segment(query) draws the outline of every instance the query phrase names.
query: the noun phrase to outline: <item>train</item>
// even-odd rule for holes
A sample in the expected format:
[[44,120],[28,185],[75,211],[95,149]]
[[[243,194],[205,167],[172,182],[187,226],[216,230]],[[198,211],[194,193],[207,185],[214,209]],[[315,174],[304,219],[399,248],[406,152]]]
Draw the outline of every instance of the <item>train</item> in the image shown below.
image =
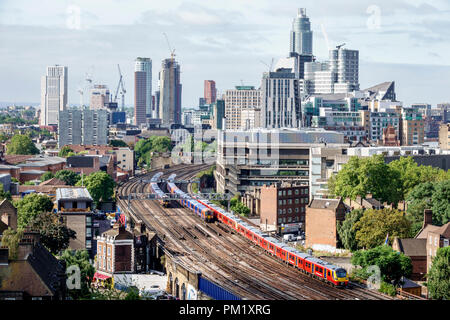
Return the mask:
[[215,219],[231,228],[250,241],[275,257],[309,275],[337,287],[346,287],[348,284],[348,276],[346,270],[340,267],[312,256],[288,246],[274,238],[262,233],[259,229],[251,226],[246,222],[207,200],[195,198],[195,200],[212,211]]
[[150,181],[151,192],[157,195],[159,199],[158,200],[160,204],[164,207],[168,207],[170,203],[169,199],[168,201],[168,197],[159,187],[158,182],[163,173],[164,172],[159,172],[152,177]]
[[173,181],[175,175],[171,175],[168,180],[167,187],[168,191],[172,194],[176,194],[179,196],[179,200],[177,200],[181,205],[187,208],[192,211],[197,215],[204,221],[209,223],[214,221],[214,215],[212,211],[207,207],[191,197],[178,188]]

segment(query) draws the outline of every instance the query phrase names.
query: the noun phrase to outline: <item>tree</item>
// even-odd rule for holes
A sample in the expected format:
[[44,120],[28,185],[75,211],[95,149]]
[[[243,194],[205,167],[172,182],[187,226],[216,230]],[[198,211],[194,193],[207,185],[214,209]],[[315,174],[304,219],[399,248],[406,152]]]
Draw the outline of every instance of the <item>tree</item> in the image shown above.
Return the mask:
[[40,240],[43,245],[53,254],[58,254],[62,250],[67,249],[69,245],[70,239],[75,239],[76,232],[66,227],[66,226],[62,221],[60,215],[54,213],[46,212],[42,212],[33,218],[30,223],[30,227],[34,230],[39,231],[40,235]]
[[[87,176],[84,180],[84,185],[87,189],[92,197],[95,203],[98,205],[100,201],[107,201],[111,199],[114,193],[115,182],[106,172],[102,171],[98,171],[91,174]],[[81,186],[81,181],[78,181],[77,186]]]
[[10,201],[12,201],[12,196],[10,192],[9,191],[5,192],[4,189],[4,187],[2,183],[0,183],[0,200],[6,199]]
[[52,211],[54,205],[50,197],[33,193],[25,196],[24,198],[14,203],[17,209],[18,219],[18,227],[22,228],[26,227],[37,215],[43,212],[48,212]]
[[400,195],[402,200],[406,199],[407,194],[418,184],[420,183],[421,176],[419,167],[412,157],[401,157],[397,160],[392,161],[388,166],[397,173],[399,178],[398,187],[398,191]]
[[432,195],[431,200],[432,207],[434,219],[438,225],[443,225],[450,221],[450,180],[446,180],[438,183],[435,186],[435,190]]
[[438,182],[425,182],[418,185],[412,189],[407,198],[408,206],[407,212],[410,219],[418,225],[423,225],[423,215],[424,209],[432,209],[433,213],[433,223],[437,225],[442,225],[450,221],[450,180],[445,180]]
[[58,156],[61,157],[68,157],[69,153],[73,153],[73,150],[68,146],[63,146],[58,153]]
[[139,289],[136,287],[132,286],[127,289],[127,294],[124,299],[125,300],[140,300]]
[[14,135],[11,140],[11,141],[7,146],[7,154],[12,155],[23,155],[38,154],[40,153],[39,149],[35,146],[31,139],[26,135],[22,135],[18,134],[20,135]]
[[366,280],[370,274],[367,269],[371,266],[375,265],[380,268],[381,278],[384,281],[390,284],[397,285],[400,283],[402,277],[409,277],[412,271],[412,266],[411,259],[403,254],[395,251],[389,246],[385,245],[381,245],[368,250],[361,250],[354,252],[351,261],[353,265],[361,266],[363,268],[357,273]]
[[398,188],[399,178],[397,172],[384,163],[384,159],[382,155],[376,155],[366,158],[360,158],[356,156],[352,157],[334,177],[329,181],[328,186],[331,194],[345,198],[356,199],[357,196],[364,197],[370,193],[375,198],[381,201],[396,204],[401,198]]
[[358,222],[363,215],[364,211],[361,209],[351,211],[348,215],[347,213],[345,220],[341,222],[339,220],[337,223],[337,230],[340,242],[345,249],[353,251],[358,249],[356,238],[356,231],[353,226]]
[[74,299],[89,299],[91,295],[90,285],[91,285],[95,273],[95,269],[89,261],[89,253],[85,250],[73,250],[66,249],[60,257],[66,262],[66,268],[75,265],[79,267],[80,271],[80,279],[81,289],[73,289],[69,290],[69,295]]
[[139,166],[141,167],[145,164],[150,166],[151,160],[151,152],[166,152],[172,150],[172,145],[170,137],[160,136],[152,136],[147,139],[142,139],[137,142],[134,149],[136,153],[136,158]]
[[80,182],[81,177],[79,174],[73,171],[67,170],[61,170],[57,172],[56,171],[55,178],[62,180],[66,183],[66,185],[74,186],[76,185],[79,180]]
[[401,211],[385,208],[384,209],[378,210],[371,209],[365,210],[359,221],[355,223],[354,228],[356,231],[356,240],[359,248],[373,248],[382,245],[387,235],[389,235],[389,243],[392,243],[392,239],[395,237],[404,238],[410,235],[411,222],[406,218]]
[[18,255],[18,245],[23,236],[23,230],[21,229],[13,230],[15,229],[8,228],[8,229],[4,231],[2,236],[1,239],[1,246],[10,248],[9,249],[9,259],[13,259],[11,260],[17,259]]
[[110,146],[115,147],[128,147],[127,143],[122,140],[111,140],[109,143]]
[[54,176],[52,172],[48,171],[46,172],[41,176],[40,181],[43,182],[53,178]]
[[450,247],[438,248],[436,255],[433,259],[431,267],[427,276],[427,285],[429,294],[432,299],[445,300],[450,300]]

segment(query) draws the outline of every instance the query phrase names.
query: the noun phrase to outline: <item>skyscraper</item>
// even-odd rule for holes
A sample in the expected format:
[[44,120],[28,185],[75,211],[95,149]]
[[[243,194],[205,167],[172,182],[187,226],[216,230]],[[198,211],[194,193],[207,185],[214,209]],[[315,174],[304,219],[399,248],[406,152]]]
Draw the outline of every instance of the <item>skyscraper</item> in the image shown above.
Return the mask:
[[297,17],[293,21],[290,39],[290,52],[295,52],[299,54],[313,55],[313,33],[311,30],[311,26],[310,22],[309,17],[306,16],[306,9],[302,8],[298,10]]
[[215,81],[211,80],[205,80],[204,83],[204,97],[206,101],[206,104],[211,104],[215,102],[216,100],[216,90]]
[[54,125],[58,124],[58,112],[66,109],[68,98],[67,94],[68,78],[68,68],[65,66],[54,65],[56,66],[48,66],[46,75],[41,77],[41,114],[40,125],[43,126]]
[[146,123],[146,103],[147,99],[146,90],[147,77],[146,72],[140,71],[135,71],[135,88],[134,111],[134,124],[138,126]]
[[300,127],[301,113],[301,106],[299,86],[299,81],[292,69],[277,69],[276,72],[264,72],[261,86],[262,96],[261,119],[260,125],[265,128],[296,128]]
[[[337,48],[333,50],[330,50],[330,64],[331,70],[336,74],[335,83],[336,81],[334,93],[343,93],[356,90],[359,90],[359,51],[357,50],[342,49],[341,46],[337,46]],[[342,89],[338,86],[343,85]]]
[[[137,89],[145,91],[145,111],[146,117],[151,118],[153,117],[152,110],[152,61],[150,58],[146,58],[138,57],[135,61],[135,72],[141,72],[145,73],[145,79],[146,83],[145,85],[139,84],[135,85]],[[137,93],[141,96],[143,96],[142,92]]]
[[163,125],[169,126],[172,124],[181,124],[181,100],[182,86],[180,82],[180,65],[172,58],[162,60],[162,68],[159,74],[160,92],[159,105],[159,117]]

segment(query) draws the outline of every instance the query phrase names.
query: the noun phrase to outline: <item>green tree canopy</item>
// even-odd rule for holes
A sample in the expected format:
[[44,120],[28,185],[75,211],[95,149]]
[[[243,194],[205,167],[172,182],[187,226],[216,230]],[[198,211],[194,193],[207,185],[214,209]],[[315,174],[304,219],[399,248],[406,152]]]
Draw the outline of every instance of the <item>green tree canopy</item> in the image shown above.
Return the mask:
[[58,156],[61,157],[68,157],[69,155],[69,153],[73,153],[74,151],[68,146],[63,146],[58,153]]
[[39,150],[34,144],[30,138],[26,135],[22,135],[18,134],[20,135],[15,135],[12,137],[10,142],[7,146],[7,154],[12,155],[24,155],[39,154]]
[[[101,201],[107,201],[111,199],[114,193],[115,182],[106,172],[102,171],[92,173],[85,178],[83,180],[84,185],[87,189],[92,197],[94,201],[98,206]],[[79,180],[76,185],[81,187],[81,180]]]
[[16,230],[9,228],[8,229],[4,231],[1,240],[1,245],[4,247],[8,247],[9,249],[9,259],[17,259],[18,255],[18,245],[23,236],[23,230],[19,228],[19,229]]
[[441,182],[440,182],[435,185],[435,191],[431,198],[432,207],[434,219],[436,220],[437,224],[441,225],[445,224],[450,221],[450,180],[446,180]]
[[51,212],[54,206],[52,201],[50,197],[34,193],[25,196],[24,198],[14,203],[17,209],[18,219],[18,227],[22,228],[26,227],[37,215],[43,212]]
[[427,276],[427,284],[429,295],[432,299],[445,300],[450,300],[450,247],[445,247],[443,248],[439,248],[432,262],[432,265]]
[[370,275],[368,272],[367,268],[373,265],[380,267],[381,280],[390,284],[397,285],[399,284],[402,277],[409,277],[412,271],[412,266],[411,259],[403,254],[395,251],[389,246],[385,245],[381,245],[368,250],[361,250],[354,252],[354,253],[351,259],[352,264],[363,268],[357,273],[365,279]]
[[423,215],[424,209],[432,209],[433,213],[433,223],[437,225],[442,225],[450,221],[450,180],[438,181],[436,182],[427,182],[421,183],[412,189],[407,198],[408,206],[407,212],[408,214],[408,218],[415,224],[419,226],[423,225]]
[[109,143],[110,146],[115,147],[128,147],[127,143],[125,141],[121,140],[111,140]]
[[59,214],[48,212],[42,212],[33,218],[30,223],[30,227],[34,230],[39,231],[40,235],[40,240],[43,245],[53,254],[58,254],[62,250],[67,249],[69,245],[70,239],[76,239],[76,232],[66,227],[66,225],[62,222],[61,217]]
[[354,228],[356,231],[356,240],[359,248],[373,248],[383,244],[388,233],[389,235],[389,243],[392,243],[394,237],[404,238],[410,236],[411,223],[401,211],[385,208],[384,209],[378,210],[371,209],[365,210],[361,218],[354,224]]
[[57,172],[56,171],[55,178],[62,180],[67,184],[65,185],[75,186],[77,183],[81,178],[81,176],[77,173],[73,171],[67,170],[61,170]]
[[341,244],[345,249],[353,251],[358,249],[358,245],[356,239],[356,231],[354,227],[355,225],[360,219],[363,215],[364,211],[361,209],[356,209],[347,214],[345,220],[341,222],[342,221],[337,221],[337,230]]
[[91,293],[90,286],[92,282],[95,273],[95,269],[89,261],[89,253],[85,250],[72,250],[66,249],[63,253],[61,257],[66,263],[66,269],[73,265],[77,265],[79,267],[81,275],[81,289],[73,289],[69,290],[69,295],[74,299],[88,299],[91,297]]
[[350,198],[354,200],[357,196],[364,197],[370,193],[375,198],[383,202],[396,203],[401,199],[398,186],[399,177],[397,172],[384,163],[384,159],[382,155],[373,155],[375,156],[364,158],[360,158],[356,156],[350,158],[350,159],[337,174],[329,179],[328,186],[331,194],[345,198]]
[[138,166],[142,166],[145,164],[150,166],[151,158],[151,152],[167,152],[172,150],[172,145],[170,137],[160,136],[152,136],[147,139],[142,139],[137,142],[134,149],[136,153],[136,158],[138,162]]
[[41,176],[40,181],[43,182],[53,178],[54,176],[52,172],[48,171],[46,172]]

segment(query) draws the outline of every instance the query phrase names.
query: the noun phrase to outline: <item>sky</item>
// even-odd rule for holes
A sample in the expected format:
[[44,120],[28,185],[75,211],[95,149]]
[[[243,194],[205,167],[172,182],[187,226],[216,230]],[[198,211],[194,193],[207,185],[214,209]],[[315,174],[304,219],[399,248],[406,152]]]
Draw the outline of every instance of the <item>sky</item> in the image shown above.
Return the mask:
[[[79,89],[86,88],[86,73],[98,84],[107,84],[114,93],[119,79],[117,64],[120,64],[127,92],[125,99],[127,105],[132,105],[134,98],[134,61],[136,57],[150,57],[153,62],[153,92],[157,89],[158,73],[163,59],[170,57],[170,50],[163,33],[167,34],[171,48],[175,50],[175,58],[181,65],[181,80],[183,88],[182,107],[195,107],[203,93],[203,80],[215,80],[219,95],[241,84],[260,87],[262,73],[268,70],[270,63],[288,55],[290,30],[299,6],[306,8],[313,29],[313,52],[320,61],[328,58],[328,49],[344,43],[346,48],[360,50],[360,83],[362,89],[386,81],[396,81],[397,98],[407,104],[425,102],[433,105],[450,100],[450,0],[301,0],[208,0],[94,0],[0,0],[0,101],[17,102],[40,102],[40,77],[45,74],[46,66],[57,64],[68,66],[69,82],[69,103],[80,104]],[[88,103],[87,93],[83,102]]]

